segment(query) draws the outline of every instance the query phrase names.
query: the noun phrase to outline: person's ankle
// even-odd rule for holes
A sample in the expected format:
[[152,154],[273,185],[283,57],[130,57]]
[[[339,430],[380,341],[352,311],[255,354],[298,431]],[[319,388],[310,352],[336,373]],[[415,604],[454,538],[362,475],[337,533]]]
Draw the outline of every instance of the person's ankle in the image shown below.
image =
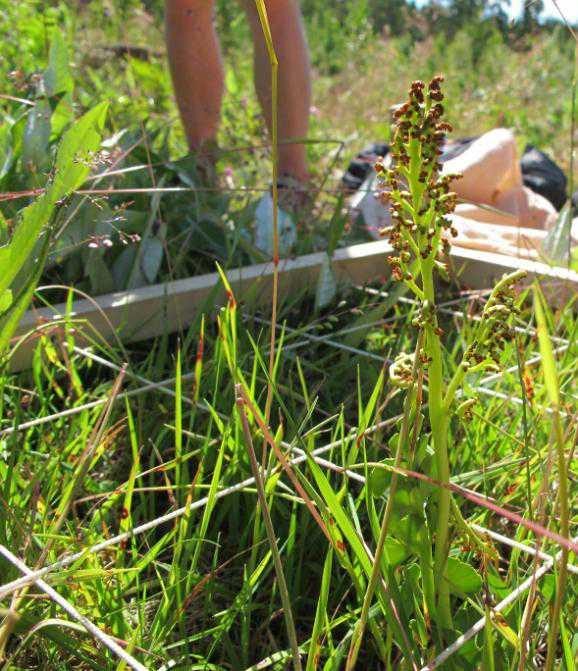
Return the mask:
[[278,174],[289,177],[304,185],[307,184],[311,177],[308,168],[306,157],[305,149],[304,145],[294,144],[286,144],[282,141],[279,146],[278,163]]
[[217,173],[216,168],[219,152],[217,141],[214,139],[209,139],[202,142],[191,144],[190,149],[190,154],[194,157],[199,180],[206,185],[215,185],[217,178]]
[[282,209],[294,214],[298,214],[309,207],[311,199],[311,194],[309,186],[309,176],[305,179],[299,179],[289,173],[280,173],[277,183],[279,203]]

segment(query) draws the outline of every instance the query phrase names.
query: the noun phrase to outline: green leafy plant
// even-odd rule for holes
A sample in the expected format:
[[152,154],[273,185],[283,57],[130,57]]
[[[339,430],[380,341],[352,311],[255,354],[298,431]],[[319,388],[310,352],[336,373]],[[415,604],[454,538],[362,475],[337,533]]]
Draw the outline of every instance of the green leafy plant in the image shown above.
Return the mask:
[[[40,278],[48,254],[50,238],[49,226],[58,210],[70,195],[83,184],[90,171],[90,162],[99,147],[107,105],[103,103],[97,106],[82,117],[64,134],[57,150],[51,177],[36,200],[15,215],[14,232],[10,240],[0,250],[0,350],[4,350],[30,300]],[[22,278],[23,270],[33,267],[33,271]]]
[[[568,89],[575,51],[560,32],[536,31],[528,53],[514,52],[475,21],[447,40],[449,8],[406,13],[405,0],[353,0],[349,4],[307,0],[302,6],[317,77],[308,151],[314,184],[322,184],[314,214],[300,231],[298,253],[327,249],[326,271],[316,298],[295,293],[280,300],[273,376],[269,374],[270,332],[248,303],[230,303],[217,317],[212,292],[204,318],[181,331],[179,341],[169,335],[125,348],[100,342],[86,325],[70,316],[61,328],[41,330],[31,370],[15,375],[0,370],[0,541],[31,568],[68,562],[44,576],[56,590],[149,668],[259,669],[297,666],[295,646],[307,671],[344,669],[352,641],[359,658],[356,668],[419,669],[481,617],[487,626],[438,668],[501,669],[550,664],[575,668],[576,555],[483,507],[483,495],[565,537],[578,518],[571,471],[576,435],[572,424],[578,352],[575,301],[561,309],[540,298],[543,313],[525,304],[518,325],[544,322],[538,342],[530,329],[501,349],[492,336],[507,315],[514,288],[504,284],[475,319],[455,304],[453,317],[439,304],[444,258],[438,254],[432,270],[442,361],[442,389],[447,400],[447,454],[450,466],[449,555],[445,564],[453,631],[440,626],[434,566],[439,487],[428,408],[430,385],[425,333],[431,310],[398,298],[412,292],[406,280],[384,284],[388,300],[379,299],[380,282],[363,291],[334,286],[330,257],[337,245],[365,240],[343,213],[332,170],[348,158],[314,138],[346,139],[345,151],[353,153],[365,142],[390,139],[388,119],[374,111],[403,98],[409,76],[448,72],[446,113],[463,137],[500,124],[514,127],[521,140],[548,149],[566,171],[572,115]],[[75,120],[101,100],[110,100],[109,136],[95,162],[81,151],[77,156],[94,174],[80,192],[56,202],[27,259],[0,302],[15,322],[24,284],[32,291],[48,244],[43,283],[55,280],[96,295],[140,283],[189,276],[255,260],[243,231],[252,225],[252,205],[269,183],[271,149],[264,146],[263,121],[253,95],[249,28],[242,10],[222,0],[216,13],[227,66],[219,164],[232,191],[198,192],[193,158],[177,158],[187,153],[163,56],[162,3],[136,0],[109,3],[16,3],[0,0],[0,14],[9,26],[0,51],[8,76],[0,101],[0,192],[0,246],[12,243],[26,211],[52,182],[57,148]],[[122,665],[35,587],[2,594],[6,668],[118,670]],[[506,371],[491,383],[495,395],[468,392],[482,370],[519,357],[519,376]],[[568,218],[560,218],[548,255],[566,261]],[[533,578],[539,572],[526,601],[501,610],[496,605]],[[244,438],[243,414],[235,409],[235,382],[242,382],[251,437]],[[554,557],[555,575],[523,549],[527,543]],[[420,261],[411,250],[407,270],[422,290]],[[0,557],[2,586],[22,576]],[[502,534],[502,542],[475,535],[473,523]],[[406,26],[396,31],[391,15],[397,7]],[[265,423],[268,385],[274,391],[270,417]],[[372,32],[385,25],[395,36],[384,40]],[[123,245],[122,236],[141,236],[142,245]],[[252,440],[259,463],[255,470],[247,447]],[[280,464],[277,447],[302,489]],[[114,378],[128,360],[121,390]],[[521,397],[523,404],[503,401],[504,395]],[[322,517],[322,529],[305,501]],[[394,360],[387,377],[383,358]]]
[[[428,593],[426,599],[429,614],[441,632],[453,629],[450,595],[452,583],[461,583],[450,574],[457,572],[455,562],[448,564],[450,544],[450,520],[452,507],[448,450],[452,419],[467,410],[471,402],[456,408],[455,400],[467,374],[496,368],[500,359],[500,351],[513,334],[510,321],[517,312],[515,285],[526,273],[516,272],[504,277],[494,288],[458,367],[449,381],[446,376],[442,343],[443,332],[438,321],[435,280],[437,276],[447,277],[448,271],[445,256],[449,249],[448,235],[455,233],[449,216],[455,207],[456,195],[449,189],[456,175],[441,175],[440,149],[451,126],[442,120],[444,109],[442,103],[441,76],[436,76],[427,86],[421,81],[412,82],[408,100],[396,112],[396,126],[392,149],[393,166],[376,165],[382,186],[382,200],[390,206],[393,225],[386,232],[395,254],[388,258],[395,279],[405,284],[419,302],[418,314],[412,323],[421,332],[415,355],[402,354],[390,368],[391,382],[400,387],[413,389],[419,367],[427,374],[429,424],[433,453],[430,476],[439,484],[435,507],[431,505],[429,514],[435,531],[432,577],[426,563],[421,566],[429,574],[422,576],[424,587],[434,584],[435,595]],[[397,440],[396,466],[400,465],[402,453],[405,462],[414,467],[408,448],[409,427],[405,423]],[[386,541],[391,509],[389,505],[384,514],[376,557]],[[364,624],[362,614],[361,631],[353,641],[350,668],[354,662]],[[372,595],[373,580],[365,600],[363,614],[367,614]],[[416,409],[409,404],[405,414],[417,416]],[[395,493],[392,481],[390,502]]]

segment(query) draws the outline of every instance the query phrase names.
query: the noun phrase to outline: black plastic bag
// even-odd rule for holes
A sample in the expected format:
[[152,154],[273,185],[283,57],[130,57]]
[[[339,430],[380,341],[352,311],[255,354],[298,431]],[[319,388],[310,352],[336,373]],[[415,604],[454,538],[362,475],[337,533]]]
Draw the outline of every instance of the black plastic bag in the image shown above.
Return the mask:
[[342,177],[342,183],[346,190],[355,191],[359,189],[373,168],[375,163],[378,159],[383,158],[389,153],[389,145],[385,143],[374,143],[367,147],[361,152],[349,163],[347,170]]
[[567,180],[562,170],[543,152],[528,144],[520,161],[524,185],[549,200],[557,210],[561,210],[567,199]]

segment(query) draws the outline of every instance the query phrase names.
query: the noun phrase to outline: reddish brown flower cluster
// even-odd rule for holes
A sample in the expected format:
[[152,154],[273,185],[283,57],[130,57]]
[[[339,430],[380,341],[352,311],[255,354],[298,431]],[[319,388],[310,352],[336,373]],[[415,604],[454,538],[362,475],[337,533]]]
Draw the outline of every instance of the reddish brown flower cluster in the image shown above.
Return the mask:
[[441,87],[442,77],[437,75],[427,86],[421,81],[412,82],[408,100],[395,111],[396,125],[391,154],[392,166],[389,170],[380,162],[376,166],[382,189],[380,196],[383,203],[390,205],[392,226],[381,233],[387,233],[390,242],[397,254],[389,258],[394,278],[400,280],[412,279],[406,266],[412,258],[419,255],[422,260],[436,260],[440,247],[447,253],[449,244],[442,236],[443,229],[449,229],[453,236],[458,234],[447,217],[455,208],[457,201],[456,194],[450,191],[450,183],[457,175],[439,175],[442,167],[439,160],[447,132],[452,130],[451,125],[440,120],[444,112]]

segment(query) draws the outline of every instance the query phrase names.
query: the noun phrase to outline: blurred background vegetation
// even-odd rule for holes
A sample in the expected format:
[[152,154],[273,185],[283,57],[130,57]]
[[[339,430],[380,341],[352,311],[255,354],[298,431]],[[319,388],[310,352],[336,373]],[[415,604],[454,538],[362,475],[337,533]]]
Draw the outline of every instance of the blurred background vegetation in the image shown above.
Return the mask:
[[[527,2],[520,19],[510,21],[507,0],[450,0],[442,4],[435,2],[418,9],[405,0],[303,0],[302,5],[316,77],[313,135],[328,133],[354,144],[388,133],[387,107],[402,98],[408,80],[442,70],[448,79],[452,121],[462,133],[479,132],[498,124],[513,126],[525,139],[555,151],[558,159],[564,162],[569,136],[568,130],[575,40],[560,20],[537,21],[545,1]],[[96,96],[112,100],[111,122],[118,128],[137,126],[142,121],[149,129],[170,117],[174,150],[186,151],[178,124],[163,50],[163,0],[138,0],[16,3],[0,0],[3,25],[8,27],[0,54],[3,70],[11,75],[13,88],[22,90],[47,63],[52,30],[56,28],[68,43],[75,86],[73,102],[82,107],[93,105]],[[218,0],[216,16],[225,56],[228,96],[222,139],[246,145],[261,128],[251,82],[251,42],[247,23],[238,3]]]
[[[568,173],[571,149],[573,78],[576,43],[563,21],[539,20],[543,2],[527,2],[519,20],[511,21],[507,2],[482,0],[453,0],[416,7],[405,0],[302,0],[314,70],[314,89],[309,150],[314,184],[325,189],[316,199],[313,216],[301,226],[297,254],[326,247],[328,223],[339,206],[339,179],[349,159],[369,143],[389,140],[389,107],[403,99],[408,81],[442,72],[446,77],[448,118],[455,127],[454,137],[477,135],[499,125],[514,128],[521,150],[529,143],[540,147]],[[16,3],[0,0],[1,21],[7,28],[0,50],[1,68],[8,74],[0,104],[4,122],[0,139],[0,190],[11,192],[32,189],[44,183],[56,142],[73,120],[102,101],[108,102],[106,155],[95,169],[149,165],[115,180],[103,179],[98,186],[129,189],[156,186],[195,187],[194,169],[185,159],[188,150],[175,107],[165,54],[162,0],[89,0]],[[264,122],[253,91],[251,38],[240,3],[217,0],[216,13],[226,69],[226,92],[220,133],[222,194],[136,194],[108,197],[104,209],[93,201],[72,202],[60,215],[60,237],[52,259],[51,279],[75,284],[94,293],[127,288],[121,277],[130,275],[136,252],[132,249],[85,249],[92,233],[119,237],[115,218],[123,221],[123,231],[145,237],[143,256],[153,261],[137,278],[132,271],[133,285],[154,281],[160,275],[180,277],[214,269],[214,260],[234,264],[248,260],[244,232],[252,220],[254,203],[270,181],[270,159]],[[2,202],[1,212],[9,223],[24,201]],[[30,103],[40,102],[50,118],[35,118]],[[355,242],[357,233],[346,228],[341,244]],[[231,244],[230,230],[235,226],[238,233]],[[81,246],[83,255],[70,255]]]

